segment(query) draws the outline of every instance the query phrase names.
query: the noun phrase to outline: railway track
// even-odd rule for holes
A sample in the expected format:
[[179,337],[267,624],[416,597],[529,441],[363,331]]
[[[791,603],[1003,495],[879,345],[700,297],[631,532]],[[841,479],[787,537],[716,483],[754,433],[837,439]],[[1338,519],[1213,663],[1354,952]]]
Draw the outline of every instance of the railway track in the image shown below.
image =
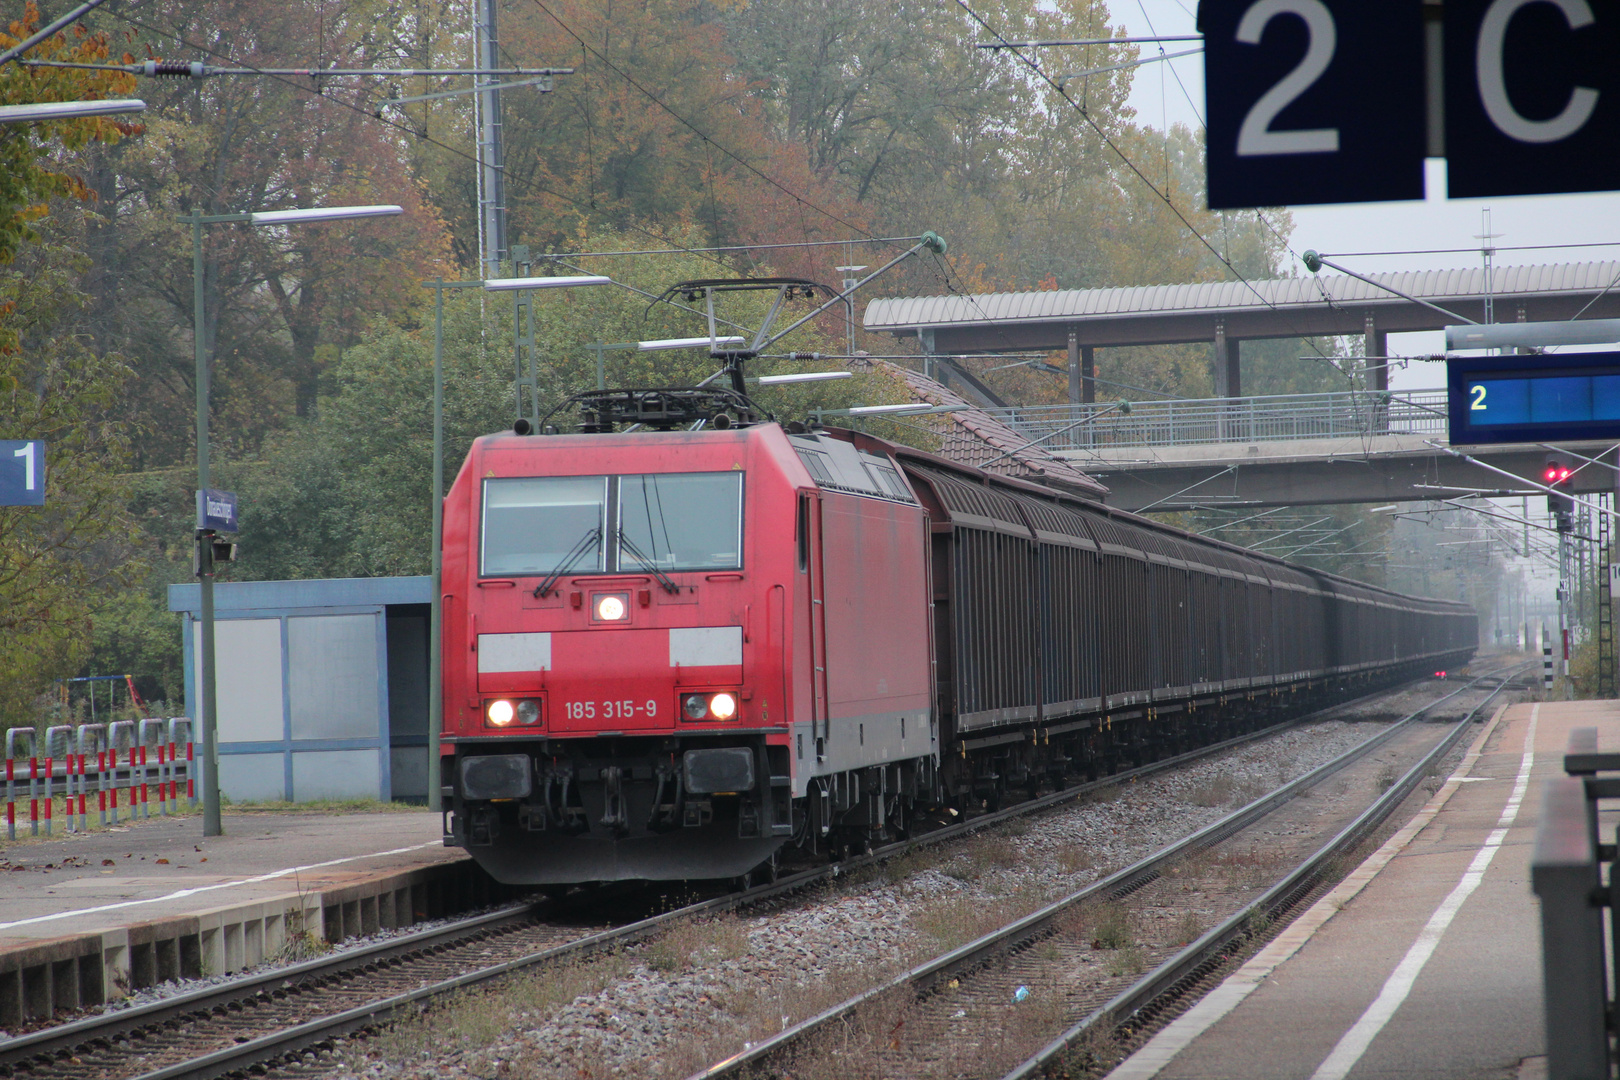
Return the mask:
[[[32,1080],[182,1080],[202,1080],[257,1071],[270,1062],[296,1063],[350,1033],[384,1024],[436,998],[524,970],[572,962],[656,936],[676,921],[758,903],[924,846],[945,843],[1100,789],[1174,768],[1308,721],[1324,719],[1392,692],[1387,689],[1218,744],[1027,801],[876,850],[868,855],[783,876],[778,881],[602,928],[584,928],[564,904],[546,900],[520,904],[344,953],[258,974],[139,1007],[104,1014],[0,1043],[0,1077],[28,1077]],[[1475,685],[1476,681],[1418,710],[1428,712]]]
[[[690,1080],[791,1075],[796,1078],[879,1076],[887,1078],[982,1075],[982,1066],[1021,1044],[1040,1047],[1033,1055],[1020,1052],[988,1074],[1028,1080],[1077,1059],[1082,1074],[1090,1043],[1149,1026],[1157,1016],[1225,973],[1226,964],[1335,874],[1338,861],[1372,833],[1461,739],[1477,713],[1512,683],[1512,672],[1480,676],[1322,766],[1138,862],[956,949],[950,950],[703,1070]],[[1243,864],[1242,838],[1305,792],[1360,762],[1388,768],[1378,751],[1404,742],[1411,764],[1370,805],[1333,829],[1330,839],[1303,838],[1309,854],[1286,872],[1248,889],[1250,895],[1184,948],[1158,949],[1150,970],[1138,980],[1118,970],[1090,980],[1090,989],[1075,993],[1077,969],[1097,976],[1098,939],[1123,931],[1120,900],[1159,887],[1169,891],[1191,889],[1195,875],[1174,877],[1179,866],[1200,857],[1219,871]],[[1490,681],[1498,683],[1437,741],[1417,733],[1422,716]]]

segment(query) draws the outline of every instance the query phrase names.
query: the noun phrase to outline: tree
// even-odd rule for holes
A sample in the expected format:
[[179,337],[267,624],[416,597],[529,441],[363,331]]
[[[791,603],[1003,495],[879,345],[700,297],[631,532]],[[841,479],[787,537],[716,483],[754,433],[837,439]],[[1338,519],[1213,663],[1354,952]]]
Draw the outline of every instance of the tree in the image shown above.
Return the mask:
[[125,508],[126,487],[118,475],[128,456],[127,437],[113,415],[129,372],[121,361],[94,353],[72,324],[83,300],[73,287],[83,261],[50,241],[23,246],[0,276],[0,295],[8,306],[18,347],[0,354],[0,431],[12,438],[41,439],[47,443],[47,500],[44,507],[0,507],[0,727],[28,718],[30,701],[54,680],[74,674],[90,651],[93,615],[114,591],[132,582],[141,568],[133,559],[136,529]]
[[[139,132],[138,126],[96,118],[0,127],[0,435],[47,442],[45,507],[0,507],[0,727],[29,719],[31,701],[54,680],[71,675],[91,649],[91,616],[139,567],[131,562],[133,531],[118,474],[127,454],[127,435],[112,416],[129,371],[120,360],[93,351],[82,332],[83,297],[77,287],[87,261],[62,241],[93,194],[71,165],[72,154]],[[13,63],[0,71],[0,103],[76,100],[128,95],[133,79],[72,69],[31,69]],[[89,64],[106,60],[109,39],[77,30],[45,40],[29,56]],[[32,2],[0,38],[0,46],[9,47],[37,30],[40,14]]]
[[[107,271],[90,282],[101,341],[134,357],[140,379],[128,415],[150,429],[139,454],[143,465],[184,461],[192,453],[187,427],[168,422],[194,395],[191,237],[176,218],[186,213],[225,214],[305,206],[395,202],[406,208],[403,218],[272,228],[215,224],[205,228],[203,333],[213,365],[213,425],[224,446],[250,450],[264,435],[312,409],[324,371],[378,313],[407,320],[423,300],[417,281],[448,270],[448,234],[424,187],[412,176],[403,133],[373,119],[372,87],[356,80],[308,80],[241,75],[145,84],[149,117],[145,139],[90,156],[85,165],[102,211],[84,241]],[[240,0],[207,5],[167,0],[141,9],[142,30],[127,43],[137,54],[257,67],[370,66],[360,29],[371,25],[366,9],[346,10],[315,0],[269,5]]]
[[[108,118],[83,118],[39,123],[0,125],[0,266],[10,265],[23,245],[39,238],[33,224],[48,214],[51,199],[91,200],[94,196],[79,174],[63,165],[63,157],[96,143],[114,143],[141,130],[139,125]],[[0,105],[103,99],[129,95],[134,85],[133,76],[72,69],[30,68],[14,63],[0,70]],[[108,37],[76,31],[71,40],[66,33],[53,36],[30,50],[28,58],[77,63],[105,63],[108,53]],[[27,0],[22,18],[9,24],[9,33],[0,32],[0,48],[10,48],[39,30],[40,16],[35,0]],[[16,347],[16,330],[6,324],[15,308],[0,303],[0,353]]]

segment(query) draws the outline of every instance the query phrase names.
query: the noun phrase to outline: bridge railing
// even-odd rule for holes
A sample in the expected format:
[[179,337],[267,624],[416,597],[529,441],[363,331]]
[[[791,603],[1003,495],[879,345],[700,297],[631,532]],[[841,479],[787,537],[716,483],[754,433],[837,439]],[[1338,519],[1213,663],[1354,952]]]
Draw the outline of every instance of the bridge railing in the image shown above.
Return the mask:
[[1113,448],[1356,437],[1403,434],[1445,437],[1447,427],[1445,390],[1377,391],[1138,402],[1132,402],[1128,415],[1118,402],[1011,407],[984,410],[1052,450],[1097,450]]

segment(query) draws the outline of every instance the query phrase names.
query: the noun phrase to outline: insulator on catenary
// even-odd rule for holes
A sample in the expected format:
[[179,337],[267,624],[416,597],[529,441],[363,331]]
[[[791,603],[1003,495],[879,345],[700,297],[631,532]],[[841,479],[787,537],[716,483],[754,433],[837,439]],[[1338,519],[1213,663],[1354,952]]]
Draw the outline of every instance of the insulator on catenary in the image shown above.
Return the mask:
[[207,74],[205,66],[199,62],[148,60],[141,65],[141,72],[148,77],[183,77],[202,78]]
[[818,352],[793,352],[789,354],[789,359],[797,361],[813,361],[822,359],[822,355]]

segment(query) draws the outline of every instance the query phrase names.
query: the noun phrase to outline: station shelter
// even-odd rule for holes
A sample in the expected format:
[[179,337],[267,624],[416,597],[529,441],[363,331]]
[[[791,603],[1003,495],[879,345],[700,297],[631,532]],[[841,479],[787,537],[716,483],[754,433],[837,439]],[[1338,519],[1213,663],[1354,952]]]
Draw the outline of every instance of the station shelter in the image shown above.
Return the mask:
[[[223,583],[215,584],[216,685],[221,792],[235,802],[367,798],[385,800],[426,801],[431,580],[430,576]],[[169,609],[182,614],[186,704],[201,739],[200,588],[195,583],[169,586]]]

